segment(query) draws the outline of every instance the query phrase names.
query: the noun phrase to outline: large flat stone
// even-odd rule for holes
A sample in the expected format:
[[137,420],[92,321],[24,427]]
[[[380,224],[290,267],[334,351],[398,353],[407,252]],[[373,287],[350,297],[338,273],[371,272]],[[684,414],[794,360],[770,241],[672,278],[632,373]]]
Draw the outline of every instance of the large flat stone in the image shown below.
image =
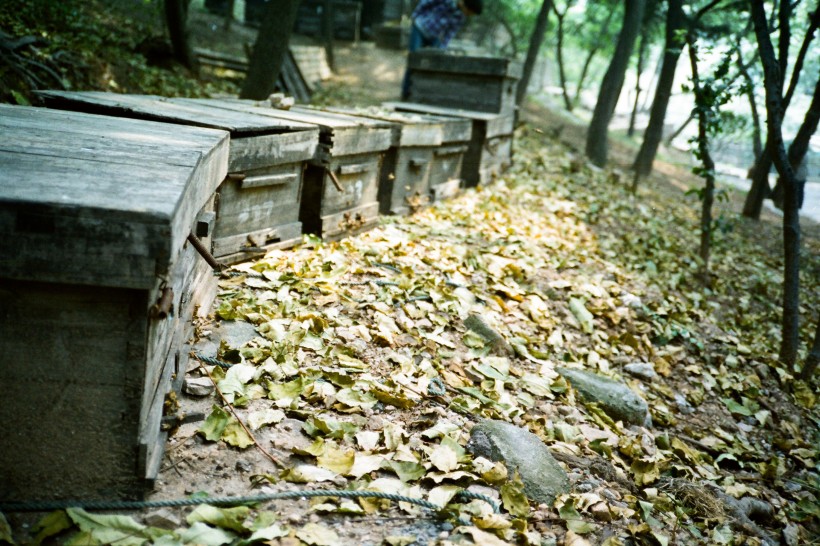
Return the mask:
[[467,448],[474,456],[481,456],[494,461],[503,461],[511,475],[517,469],[524,484],[524,492],[532,500],[538,503],[552,504],[558,494],[569,492],[569,482],[567,474],[551,454],[545,444],[534,434],[527,430],[502,421],[492,420],[484,420],[473,427]]

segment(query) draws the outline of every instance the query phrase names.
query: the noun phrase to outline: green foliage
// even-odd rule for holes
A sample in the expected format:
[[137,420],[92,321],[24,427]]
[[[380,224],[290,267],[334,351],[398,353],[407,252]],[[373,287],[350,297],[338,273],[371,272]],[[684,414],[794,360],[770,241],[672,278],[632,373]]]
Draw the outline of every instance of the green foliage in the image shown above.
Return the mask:
[[[14,0],[0,3],[0,26],[11,41],[28,36],[35,39],[33,43],[17,48],[12,55],[0,59],[0,102],[27,104],[33,102],[32,89],[58,88],[158,94],[168,96],[206,96],[219,92],[236,93],[236,81],[212,77],[198,79],[168,57],[159,0],[136,2],[115,2],[70,0],[28,2]],[[158,57],[152,49],[162,52]]]

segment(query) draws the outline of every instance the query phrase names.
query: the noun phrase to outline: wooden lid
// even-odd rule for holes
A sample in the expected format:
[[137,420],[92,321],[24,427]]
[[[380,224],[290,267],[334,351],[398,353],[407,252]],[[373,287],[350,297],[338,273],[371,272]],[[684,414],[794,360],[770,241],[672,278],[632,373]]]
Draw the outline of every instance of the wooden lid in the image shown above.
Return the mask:
[[5,136],[0,143],[0,264],[0,277],[63,283],[136,288],[155,286],[158,276],[167,272],[185,241],[198,214],[227,173],[228,133],[223,131],[29,107],[0,105],[0,131]]

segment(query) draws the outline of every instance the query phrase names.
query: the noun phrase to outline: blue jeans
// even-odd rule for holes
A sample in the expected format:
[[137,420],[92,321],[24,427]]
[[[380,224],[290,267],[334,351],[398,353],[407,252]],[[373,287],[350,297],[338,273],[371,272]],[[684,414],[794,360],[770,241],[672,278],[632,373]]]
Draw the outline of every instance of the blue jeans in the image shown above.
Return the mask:
[[[428,47],[440,48],[441,46],[439,39],[429,39],[420,31],[414,22],[413,22],[408,43],[408,51],[411,53],[423,48]],[[409,96],[410,87],[409,70],[406,69],[402,84],[401,99],[406,101]]]

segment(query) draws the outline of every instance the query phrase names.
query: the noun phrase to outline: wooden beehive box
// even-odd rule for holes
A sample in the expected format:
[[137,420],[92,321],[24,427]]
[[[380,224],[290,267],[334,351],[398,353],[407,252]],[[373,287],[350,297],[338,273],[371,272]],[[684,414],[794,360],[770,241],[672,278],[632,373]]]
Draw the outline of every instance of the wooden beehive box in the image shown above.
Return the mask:
[[435,202],[455,196],[459,191],[463,182],[462,175],[464,158],[469,149],[472,136],[473,124],[470,119],[447,116],[424,114],[428,118],[436,120],[442,126],[442,145],[434,150],[433,156],[430,168],[430,193],[431,201]]
[[392,139],[391,146],[386,153],[381,167],[379,185],[380,214],[410,214],[430,203],[430,175],[435,155],[442,145],[444,132],[442,121],[428,116],[405,112],[399,112],[385,108],[370,107],[368,108],[332,108],[327,110],[385,121],[392,123]]
[[139,498],[159,471],[165,437],[160,427],[166,395],[173,391],[173,376],[181,379],[188,361],[184,345],[194,331],[191,319],[198,308],[207,312],[217,291],[212,270],[186,240],[193,230],[207,242],[214,192],[228,170],[228,134],[221,131],[36,108],[0,105],[0,330],[0,351],[5,356],[0,372],[3,395],[0,399],[0,500]]
[[296,107],[288,110],[276,109],[255,101],[233,100],[230,107],[292,122],[307,123],[318,127],[320,132],[319,145],[316,155],[306,168],[300,214],[304,231],[322,236],[326,240],[333,240],[372,228],[378,222],[378,186],[381,163],[385,151],[390,147],[392,140],[392,124],[367,118],[327,112],[305,107]]
[[59,92],[48,91],[40,93],[50,107],[227,130],[231,133],[229,175],[218,190],[215,226],[212,247],[213,255],[223,263],[233,263],[258,256],[273,248],[286,248],[301,241],[302,226],[298,215],[305,162],[315,156],[319,135],[318,128],[312,125],[228,109],[225,104],[231,100],[169,98],[141,95],[125,95],[95,92]]
[[465,187],[473,187],[479,184],[487,183],[500,174],[511,165],[514,122],[514,115],[501,115],[451,108],[447,108],[408,102],[387,102],[385,106],[401,111],[414,112],[466,119],[472,123],[471,137],[463,159],[461,175]]
[[445,50],[431,49],[423,49],[409,54],[408,59],[408,67],[410,87],[407,101],[449,108],[455,108],[496,114],[511,115],[515,113],[517,84],[522,74],[522,65],[509,59],[498,57],[482,57],[451,54]]

